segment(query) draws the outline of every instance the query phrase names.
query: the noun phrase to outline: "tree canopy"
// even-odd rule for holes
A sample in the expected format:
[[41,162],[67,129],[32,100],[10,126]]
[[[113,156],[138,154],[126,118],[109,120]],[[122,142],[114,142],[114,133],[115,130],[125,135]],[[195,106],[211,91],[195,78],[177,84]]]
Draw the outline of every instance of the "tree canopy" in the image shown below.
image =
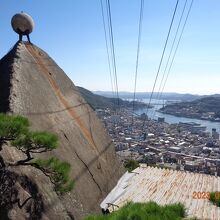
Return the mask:
[[[57,192],[61,193],[71,191],[74,185],[73,179],[71,181],[69,175],[71,167],[69,163],[58,159],[59,158],[53,157],[46,159],[36,159],[34,155],[50,151],[58,147],[58,139],[56,135],[48,132],[42,131],[32,131],[30,128],[30,124],[28,119],[24,117],[15,115],[9,115],[0,113],[0,169],[5,169],[11,166],[31,166],[42,171],[50,180],[54,184],[54,188]],[[13,147],[15,147],[19,150],[24,153],[24,159],[12,163],[5,161],[1,154],[3,144],[8,144]]]

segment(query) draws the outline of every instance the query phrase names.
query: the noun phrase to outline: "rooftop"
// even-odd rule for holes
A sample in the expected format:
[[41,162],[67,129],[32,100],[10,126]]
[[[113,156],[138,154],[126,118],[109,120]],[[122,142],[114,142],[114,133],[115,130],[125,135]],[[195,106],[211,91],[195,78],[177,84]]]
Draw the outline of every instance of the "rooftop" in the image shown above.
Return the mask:
[[[193,192],[205,192],[220,191],[220,177],[217,177],[203,174],[171,170],[152,167],[144,165],[142,165],[131,173],[125,173],[118,182],[117,186],[113,189],[101,204],[102,209],[109,207],[109,210],[112,211],[121,207],[130,201],[137,202],[143,202],[154,201],[161,205],[182,202],[185,206],[189,216],[195,216],[200,219],[216,219],[217,216],[220,216],[220,209],[214,205],[207,199],[203,199],[193,198]],[[107,204],[115,204],[110,206]]]

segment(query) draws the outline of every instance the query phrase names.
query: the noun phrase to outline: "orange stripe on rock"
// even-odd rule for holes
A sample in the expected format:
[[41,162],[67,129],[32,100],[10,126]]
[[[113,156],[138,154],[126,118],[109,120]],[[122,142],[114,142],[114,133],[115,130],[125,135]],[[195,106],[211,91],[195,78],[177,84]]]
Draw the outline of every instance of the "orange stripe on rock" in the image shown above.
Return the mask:
[[32,55],[36,62],[43,71],[41,71],[45,74],[43,74],[48,80],[58,99],[63,105],[67,110],[68,112],[77,123],[77,124],[80,128],[84,136],[91,145],[96,148],[96,146],[93,139],[91,134],[80,119],[77,115],[74,109],[70,108],[70,106],[68,102],[60,90],[59,87],[56,82],[49,73],[48,69],[46,67],[36,51],[35,50],[29,43],[25,43],[25,46],[31,55]]

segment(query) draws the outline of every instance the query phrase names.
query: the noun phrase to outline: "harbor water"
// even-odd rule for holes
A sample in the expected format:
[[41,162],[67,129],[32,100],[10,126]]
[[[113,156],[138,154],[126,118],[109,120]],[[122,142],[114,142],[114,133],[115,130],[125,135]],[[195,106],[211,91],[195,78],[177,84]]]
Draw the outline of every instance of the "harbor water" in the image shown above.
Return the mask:
[[[151,104],[155,106],[154,107],[147,110],[147,108],[139,109],[134,112],[139,115],[146,112],[149,118],[157,120],[159,116],[160,117],[162,117],[166,120],[164,121],[171,124],[182,122],[194,122],[199,124],[203,126],[206,126],[206,130],[210,132],[211,132],[212,128],[215,128],[217,132],[220,132],[220,122],[214,122],[206,120],[192,119],[194,118],[178,117],[173,115],[167,114],[162,113],[157,111],[158,109],[162,108],[164,103],[166,103],[166,101],[164,100],[152,100]],[[146,99],[142,100],[142,101],[148,104],[150,100]],[[155,104],[157,105],[154,105]]]

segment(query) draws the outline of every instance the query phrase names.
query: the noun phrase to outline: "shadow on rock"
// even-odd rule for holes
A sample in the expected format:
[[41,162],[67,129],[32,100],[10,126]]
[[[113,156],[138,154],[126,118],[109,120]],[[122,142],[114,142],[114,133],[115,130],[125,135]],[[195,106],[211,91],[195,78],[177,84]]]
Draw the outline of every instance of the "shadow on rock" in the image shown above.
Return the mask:
[[25,217],[25,219],[33,220],[37,220],[41,219],[44,211],[44,205],[42,196],[39,191],[37,186],[31,179],[26,176],[21,176],[14,172],[8,170],[2,167],[0,170],[0,219],[4,220],[13,219],[10,215],[11,215],[10,211],[15,210],[22,213]]

